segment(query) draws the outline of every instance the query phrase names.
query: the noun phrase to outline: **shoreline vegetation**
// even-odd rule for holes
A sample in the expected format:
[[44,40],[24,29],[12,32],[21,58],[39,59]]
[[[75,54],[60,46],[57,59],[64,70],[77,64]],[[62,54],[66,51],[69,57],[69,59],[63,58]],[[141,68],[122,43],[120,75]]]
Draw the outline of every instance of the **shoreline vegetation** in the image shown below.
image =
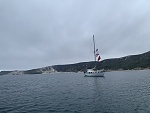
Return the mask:
[[[20,70],[10,71],[2,71],[1,70],[0,75],[16,75],[33,74],[47,74],[52,73],[75,72],[75,73],[79,72],[83,72],[87,69],[95,67],[97,70],[102,70],[106,72],[115,71],[135,70],[149,70],[150,68],[150,51],[145,53],[137,55],[132,55],[124,57],[119,58],[107,59],[100,62],[94,62],[96,61],[88,62],[82,62],[74,64],[59,65],[49,66],[41,68],[34,69],[28,70],[23,70],[25,71]],[[96,63],[96,67],[95,66]]]

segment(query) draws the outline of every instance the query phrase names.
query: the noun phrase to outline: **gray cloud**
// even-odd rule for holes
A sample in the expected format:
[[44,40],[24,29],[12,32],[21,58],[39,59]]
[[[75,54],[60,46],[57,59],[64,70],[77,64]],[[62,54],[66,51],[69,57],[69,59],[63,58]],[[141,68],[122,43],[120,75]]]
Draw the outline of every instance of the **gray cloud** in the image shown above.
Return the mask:
[[0,58],[1,65],[0,66],[0,70],[23,69],[27,69],[41,67],[50,65],[61,64],[73,63],[85,61],[89,61],[93,60],[93,51],[92,36],[94,33],[96,41],[96,45],[101,55],[102,59],[115,58],[133,54],[137,54],[149,51],[149,45],[150,41],[149,37],[150,29],[150,7],[149,9],[150,2],[147,0],[106,0],[108,1],[100,0],[62,0],[64,1],[56,0],[0,0],[0,49],[1,53]]

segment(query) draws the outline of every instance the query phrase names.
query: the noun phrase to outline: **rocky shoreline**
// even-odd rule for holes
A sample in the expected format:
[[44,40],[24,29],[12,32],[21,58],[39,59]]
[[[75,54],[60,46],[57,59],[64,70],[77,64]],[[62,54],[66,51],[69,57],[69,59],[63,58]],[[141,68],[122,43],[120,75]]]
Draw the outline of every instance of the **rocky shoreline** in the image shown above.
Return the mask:
[[[0,73],[6,73],[4,74],[0,74],[1,75],[19,75],[32,74],[38,74],[36,73],[26,73],[23,71],[16,70],[14,71],[9,72],[11,71],[1,71]],[[133,71],[136,70],[134,71],[146,70],[150,70],[150,68],[143,68],[145,69],[139,68],[135,68],[137,69],[127,70],[120,69],[116,70],[103,70],[106,72],[119,71]],[[77,72],[59,72],[55,70],[56,71],[50,70],[52,71],[40,71],[43,73],[37,73],[40,74],[48,74],[61,73],[80,73],[78,72],[83,73],[81,71]]]

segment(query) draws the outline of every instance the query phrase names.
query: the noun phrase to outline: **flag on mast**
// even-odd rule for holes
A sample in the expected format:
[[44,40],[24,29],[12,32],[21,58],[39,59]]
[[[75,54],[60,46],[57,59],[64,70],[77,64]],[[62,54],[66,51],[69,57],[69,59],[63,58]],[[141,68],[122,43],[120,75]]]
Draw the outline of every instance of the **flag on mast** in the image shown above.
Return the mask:
[[98,61],[100,61],[101,58],[99,54],[98,49],[96,49],[95,54],[96,52],[95,56],[96,56]]
[[101,58],[99,54],[98,56],[98,60],[99,62]]
[[96,53],[95,51],[96,54],[96,58],[99,54],[98,49],[96,49]]

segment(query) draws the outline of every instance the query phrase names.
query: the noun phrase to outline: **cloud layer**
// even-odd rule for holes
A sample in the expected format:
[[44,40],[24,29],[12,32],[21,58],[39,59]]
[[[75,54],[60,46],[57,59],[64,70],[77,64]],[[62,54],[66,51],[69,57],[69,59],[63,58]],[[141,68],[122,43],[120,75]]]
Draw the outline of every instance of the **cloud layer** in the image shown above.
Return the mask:
[[63,0],[64,1],[56,0],[1,0],[0,3],[0,60],[1,64],[0,66],[0,70],[4,70],[27,69],[34,68],[58,64],[64,64],[81,62],[93,60],[93,49],[92,36],[94,33],[96,42],[96,46],[99,50],[102,60],[104,59],[120,57],[129,55],[133,54],[137,54],[149,51],[150,38],[150,7],[150,1],[146,0],[106,0]]

